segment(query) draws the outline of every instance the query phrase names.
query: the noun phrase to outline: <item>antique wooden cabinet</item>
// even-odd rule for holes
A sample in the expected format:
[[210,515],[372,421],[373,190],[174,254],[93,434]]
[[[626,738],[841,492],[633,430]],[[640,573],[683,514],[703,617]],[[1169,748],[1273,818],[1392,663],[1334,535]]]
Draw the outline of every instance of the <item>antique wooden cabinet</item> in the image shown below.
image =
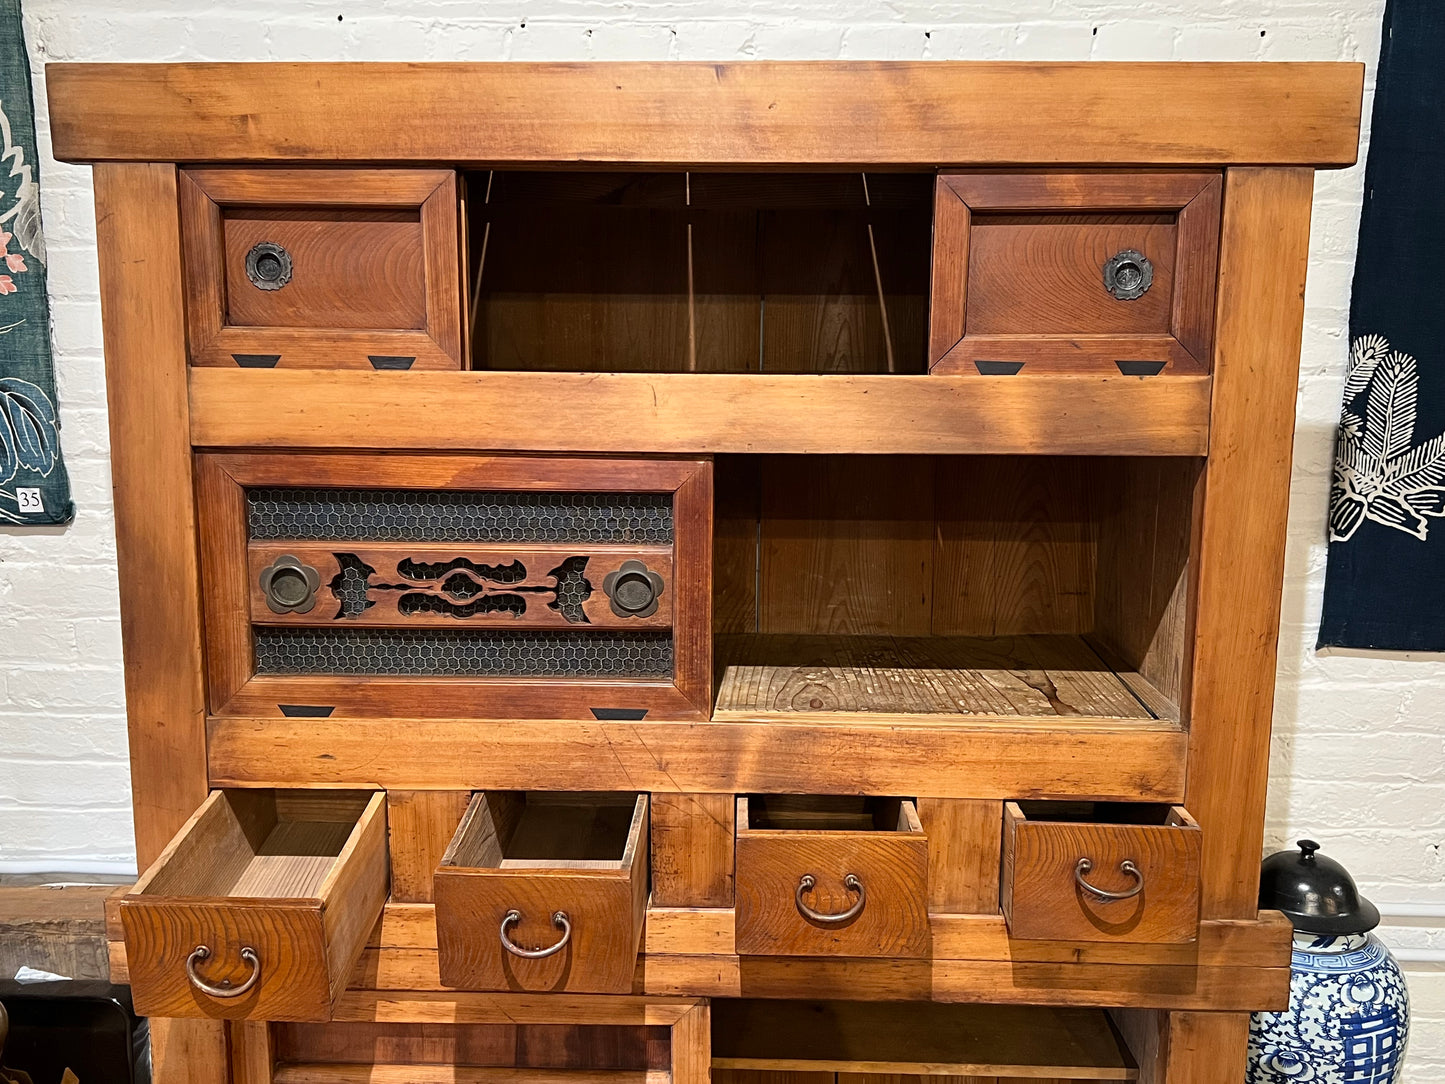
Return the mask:
[[1289,926],[1256,902],[1313,170],[1355,161],[1362,79],[1359,65],[759,64],[56,65],[47,74],[55,155],[94,166],[137,842],[144,876],[112,906],[113,962],[153,1021],[160,1083],[391,1081],[832,1081],[933,1077],[1231,1084],[1240,1078],[1248,1011],[1286,1003]]

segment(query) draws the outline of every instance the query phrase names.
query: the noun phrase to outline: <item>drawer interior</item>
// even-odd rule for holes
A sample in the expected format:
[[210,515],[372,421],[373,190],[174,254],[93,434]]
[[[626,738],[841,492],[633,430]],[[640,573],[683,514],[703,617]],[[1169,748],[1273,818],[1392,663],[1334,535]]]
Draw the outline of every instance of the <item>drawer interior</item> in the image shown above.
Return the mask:
[[749,795],[740,805],[745,817],[739,821],[740,830],[759,830],[849,832],[899,832],[922,831],[911,803],[899,798],[829,795],[809,796],[787,795]]
[[1170,804],[1131,802],[1026,801],[1016,802],[1026,820],[1033,822],[1177,827],[1191,824],[1181,808]]
[[705,372],[925,372],[933,179],[930,174],[720,174],[673,172],[562,172],[496,171],[469,175],[469,234],[473,368],[517,370]]
[[365,791],[289,790],[220,790],[213,795],[190,831],[137,884],[132,895],[163,897],[303,898],[321,896],[343,850],[375,793]]
[[646,810],[645,798],[637,794],[519,792],[486,792],[475,795],[443,859],[441,868],[518,869],[553,867],[620,870],[630,865]]
[[1178,725],[1185,674],[1188,578],[1199,460],[1031,456],[719,456],[715,461],[714,631],[717,719],[759,721],[809,715],[1000,716],[1107,720],[1153,727]]

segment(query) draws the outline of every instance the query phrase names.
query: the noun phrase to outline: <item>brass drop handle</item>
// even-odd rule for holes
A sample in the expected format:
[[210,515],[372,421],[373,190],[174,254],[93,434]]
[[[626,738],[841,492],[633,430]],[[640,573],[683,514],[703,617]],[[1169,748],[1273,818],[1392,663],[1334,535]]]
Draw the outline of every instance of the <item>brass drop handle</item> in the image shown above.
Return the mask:
[[233,986],[228,978],[217,985],[212,985],[201,978],[196,969],[196,964],[209,958],[212,953],[208,946],[203,944],[196,947],[186,960],[186,970],[189,980],[194,987],[210,997],[226,999],[239,997],[250,991],[259,981],[261,974],[261,965],[256,950],[248,945],[241,948],[240,955],[241,959],[250,965],[251,971],[247,979],[238,986]]
[[563,932],[561,938],[551,946],[532,950],[523,948],[512,941],[509,935],[509,929],[522,919],[522,913],[516,909],[511,909],[505,915],[500,925],[499,932],[501,943],[506,950],[513,955],[525,959],[542,959],[555,955],[566,947],[570,940],[572,929],[569,917],[566,912],[558,910],[552,914],[552,924]]
[[856,902],[845,911],[832,914],[816,911],[804,902],[804,894],[816,888],[816,879],[812,874],[806,874],[801,877],[795,894],[795,900],[798,911],[809,921],[827,925],[841,925],[854,919],[863,912],[866,905],[866,893],[863,883],[855,874],[849,873],[843,879],[844,888],[859,895]]
[[1118,892],[1102,889],[1088,882],[1084,876],[1093,869],[1092,859],[1081,857],[1075,867],[1074,875],[1077,886],[1100,900],[1109,901],[1127,900],[1140,894],[1144,887],[1144,875],[1130,859],[1120,863],[1119,871],[1130,877],[1135,881],[1133,888]]

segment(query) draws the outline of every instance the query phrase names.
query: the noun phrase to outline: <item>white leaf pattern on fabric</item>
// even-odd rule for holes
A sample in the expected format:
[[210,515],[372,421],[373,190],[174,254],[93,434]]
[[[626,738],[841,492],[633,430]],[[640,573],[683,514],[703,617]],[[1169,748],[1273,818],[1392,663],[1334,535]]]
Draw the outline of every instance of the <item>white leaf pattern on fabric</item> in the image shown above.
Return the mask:
[[0,224],[13,233],[18,244],[43,267],[47,261],[41,221],[39,183],[35,180],[32,166],[25,162],[24,149],[13,140],[10,120],[4,111],[4,103],[0,101],[0,162],[9,162],[8,182],[0,179]]
[[[1392,349],[1382,336],[1362,336],[1353,343],[1335,459],[1329,524],[1331,541],[1347,541],[1366,519],[1403,531],[1422,541],[1428,539],[1429,519],[1445,516],[1445,432],[1414,445],[1419,381],[1416,358]],[[1351,404],[1363,394],[1366,398],[1364,418],[1351,410]]]

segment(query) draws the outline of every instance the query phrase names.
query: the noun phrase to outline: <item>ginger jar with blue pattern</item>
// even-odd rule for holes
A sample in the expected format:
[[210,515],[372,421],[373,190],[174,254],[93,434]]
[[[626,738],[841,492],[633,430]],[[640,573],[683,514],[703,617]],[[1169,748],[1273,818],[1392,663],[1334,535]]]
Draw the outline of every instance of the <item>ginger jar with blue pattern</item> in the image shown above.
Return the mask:
[[1282,910],[1294,925],[1289,1008],[1282,1012],[1262,1012],[1252,1015],[1246,1078],[1248,1084],[1395,1084],[1403,1061],[1409,1025],[1408,997],[1403,975],[1383,943],[1369,932],[1379,923],[1379,910],[1360,896],[1352,878],[1338,863],[1318,853],[1318,843],[1301,839],[1298,851],[1281,851],[1266,859],[1261,870],[1260,908]]

